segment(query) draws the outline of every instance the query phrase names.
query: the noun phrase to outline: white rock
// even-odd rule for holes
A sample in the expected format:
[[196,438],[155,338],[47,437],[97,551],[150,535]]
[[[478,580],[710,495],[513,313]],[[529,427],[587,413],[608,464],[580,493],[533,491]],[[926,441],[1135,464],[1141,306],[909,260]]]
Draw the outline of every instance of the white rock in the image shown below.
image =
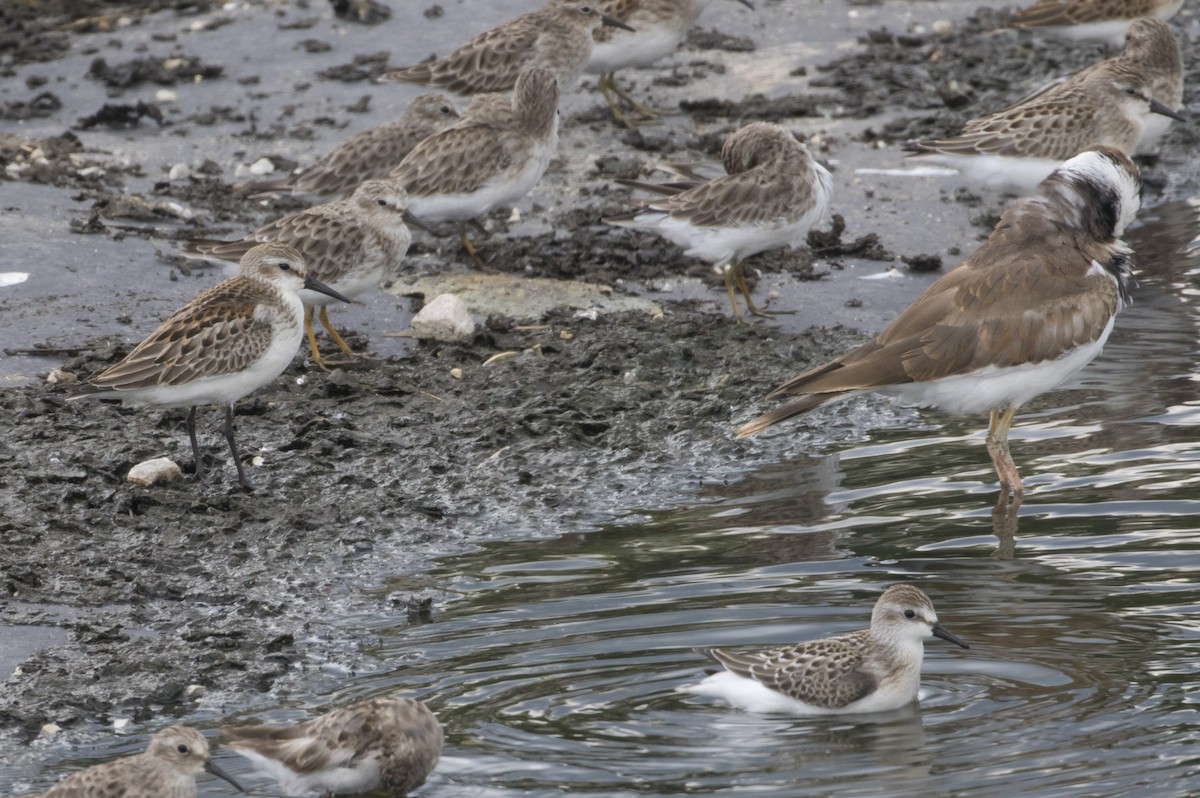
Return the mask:
[[156,91],[155,96],[156,103],[174,103],[177,99],[177,92],[171,89],[162,88]]
[[129,728],[131,725],[131,719],[127,718],[115,718],[112,723],[114,730],[119,731]]
[[186,164],[178,163],[171,167],[168,173],[168,180],[173,182],[186,179],[191,175],[190,169]]
[[46,382],[50,384],[71,384],[76,382],[78,378],[75,374],[56,367],[47,374]]
[[428,303],[412,320],[411,325],[413,337],[449,341],[459,340],[470,337],[474,333],[475,325],[463,300],[454,294],[441,294]]
[[61,727],[54,723],[45,723],[41,728],[41,732],[44,734],[53,734],[57,733],[61,731]]
[[249,173],[256,176],[261,176],[269,174],[275,171],[275,166],[271,160],[266,157],[262,157],[250,165],[248,169]]
[[185,696],[189,698],[196,698],[202,696],[206,693],[206,688],[204,685],[196,684],[190,684],[185,690]]
[[932,25],[932,29],[935,34],[939,36],[948,36],[954,33],[954,26],[952,22],[945,19],[935,21]]
[[172,481],[183,476],[179,466],[167,458],[156,458],[135,465],[130,470],[127,476],[127,481],[140,486],[149,487],[161,481]]

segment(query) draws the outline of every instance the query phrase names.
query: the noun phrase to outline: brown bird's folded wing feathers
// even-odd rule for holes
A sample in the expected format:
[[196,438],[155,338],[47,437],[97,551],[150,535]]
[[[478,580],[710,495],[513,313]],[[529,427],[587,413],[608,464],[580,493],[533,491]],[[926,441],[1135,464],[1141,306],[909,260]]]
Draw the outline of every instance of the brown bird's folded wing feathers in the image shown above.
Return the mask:
[[[961,134],[950,138],[915,143],[910,149],[917,151],[933,151],[951,154],[984,154],[1013,157],[1035,157],[1064,160],[1086,148],[1094,137],[1092,126],[1084,116],[1088,106],[1078,101],[1076,93],[1059,91],[1055,97],[1046,97],[1023,108],[1019,114],[1007,113],[1013,106],[990,116],[968,122]],[[1052,129],[1065,134],[1044,138],[1037,135],[1042,131]]]
[[442,59],[408,67],[390,70],[386,74],[387,80],[425,84],[462,94],[505,91],[512,88],[529,52],[534,46],[541,30],[540,26],[526,22],[524,14],[506,24],[482,33]]
[[[402,184],[410,196],[421,197],[436,194],[465,194],[479,189],[501,172],[512,166],[514,161],[512,150],[506,147],[502,135],[479,136],[479,128],[495,126],[483,122],[452,128],[421,142],[389,176]],[[467,164],[488,164],[488,169],[464,168]]]
[[[252,318],[252,310],[263,298],[260,287],[251,280],[235,277],[210,289],[170,317],[123,360],[91,380],[90,384],[99,390],[126,390],[157,386],[183,385],[198,378],[197,367],[202,368],[208,377],[241,371],[258,359],[271,343],[272,331],[269,321]],[[239,346],[217,346],[217,342],[236,337]],[[221,353],[222,360],[214,367],[213,361],[214,353]]]
[[942,378],[967,373],[989,366],[1003,367],[1053,360],[1090,341],[1116,311],[1119,300],[1118,289],[1107,276],[1089,271],[1090,263],[1078,246],[1061,241],[1071,233],[1045,229],[1033,241],[1027,238],[1028,216],[1021,225],[1003,221],[990,238],[972,257],[933,283],[909,308],[872,341],[835,360],[810,369],[773,390],[766,399],[800,396],[798,401],[781,406],[737,428],[739,438],[813,408],[845,392]]
[[797,203],[797,198],[790,193],[780,190],[778,184],[765,174],[753,180],[748,173],[723,176],[662,198],[629,201],[641,209],[664,212],[675,218],[685,220],[698,227],[747,226],[779,218],[788,208]]
[[1065,26],[1117,18],[1130,18],[1153,15],[1155,4],[1152,0],[1093,0],[1089,2],[1083,2],[1067,0],[1040,0],[1031,6],[1017,11],[1012,18],[1012,24],[1018,26]]
[[[878,679],[865,669],[861,647],[827,646],[824,641],[814,641],[771,651],[751,654],[737,654],[717,649],[704,651],[734,674],[760,682],[771,689],[811,705],[828,709],[842,708],[865,697],[878,687]],[[814,670],[820,673],[814,679]]]

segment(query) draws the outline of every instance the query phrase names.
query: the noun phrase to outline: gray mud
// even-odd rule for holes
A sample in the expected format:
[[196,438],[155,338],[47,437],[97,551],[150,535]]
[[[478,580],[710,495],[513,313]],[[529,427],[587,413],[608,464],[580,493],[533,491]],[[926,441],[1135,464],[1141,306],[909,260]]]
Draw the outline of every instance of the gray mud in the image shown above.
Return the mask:
[[[793,86],[756,96],[709,96],[729,69],[781,54],[754,50],[766,24],[755,19],[736,35],[699,33],[670,71],[642,73],[638,89],[656,99],[690,97],[667,123],[627,132],[612,125],[589,94],[563,115],[576,144],[562,154],[572,173],[547,176],[560,202],[535,206],[510,237],[508,213],[496,214],[481,249],[489,271],[608,282],[621,292],[688,274],[708,284],[706,303],[667,296],[663,316],[549,314],[535,330],[494,316],[470,343],[450,345],[396,343],[349,314],[352,346],[375,356],[326,374],[299,356],[284,377],[238,404],[238,433],[255,493],[241,493],[212,409],[199,415],[211,483],[195,484],[182,413],[66,401],[67,386],[42,380],[51,362],[82,378],[116,360],[178,302],[153,304],[123,288],[67,315],[59,295],[0,301],[27,336],[23,352],[9,352],[19,371],[37,363],[38,378],[0,392],[0,560],[7,599],[0,609],[0,633],[45,646],[23,659],[0,693],[0,731],[27,742],[47,723],[83,730],[123,717],[181,716],[194,707],[196,684],[228,707],[246,707],[265,691],[302,688],[329,660],[353,670],[357,643],[331,634],[325,620],[356,612],[427,619],[440,594],[373,591],[387,575],[417,572],[426,558],[496,536],[548,534],[612,519],[614,511],[674,501],[704,480],[795,451],[805,431],[735,442],[729,432],[769,387],[878,327],[931,278],[920,275],[865,309],[848,269],[883,269],[903,258],[921,268],[953,263],[986,229],[1003,200],[947,185],[917,204],[913,187],[863,188],[843,169],[836,179],[850,227],[813,238],[811,249],[759,256],[750,271],[824,286],[828,318],[842,327],[808,329],[804,316],[774,324],[733,325],[716,277],[657,237],[604,227],[598,218],[622,207],[612,177],[646,175],[652,160],[714,154],[724,134],[753,118],[773,119],[818,132],[817,155],[846,164],[861,163],[882,144],[952,130],[976,109],[1002,105],[1102,54],[1096,47],[1066,48],[995,28],[1003,18],[986,11],[939,38],[907,24],[870,33],[839,57],[793,62]],[[209,283],[169,253],[175,239],[245,230],[304,204],[288,197],[263,204],[229,190],[232,174],[215,150],[248,160],[276,151],[282,164],[300,141],[323,153],[368,106],[369,78],[388,62],[375,47],[347,45],[321,63],[323,93],[295,95],[292,110],[254,117],[243,106],[280,101],[219,53],[165,38],[173,57],[122,44],[157,19],[215,30],[229,21],[217,3],[164,1],[115,10],[111,5],[34,2],[8,4],[0,17],[4,120],[0,145],[0,188],[53,189],[76,205],[54,235],[95,243],[95,252],[161,252],[172,290],[187,297]],[[1153,192],[1177,196],[1196,184],[1195,131],[1175,124],[1147,173]],[[279,45],[278,59],[325,59],[328,5],[316,2],[278,15],[280,29],[306,38],[301,48]],[[186,180],[165,180],[162,160],[138,159],[138,138],[152,131],[190,137],[201,154]],[[139,86],[172,86],[200,79],[245,102],[162,108]],[[184,466],[185,480],[146,490],[124,481],[131,464],[165,454]],[[451,243],[421,238],[411,259],[423,265],[457,260]],[[119,131],[133,143],[119,157],[89,143],[96,131]],[[936,237],[911,222],[917,209],[959,220]],[[95,84],[95,102],[69,107],[65,85]],[[87,317],[67,338],[41,315]],[[54,74],[55,60],[69,52],[84,56],[73,75]],[[855,419],[842,417],[820,439],[853,434]],[[1198,66],[1193,58],[1185,102],[1195,107]],[[440,31],[438,15],[424,14],[412,24]],[[925,23],[947,12],[916,2]],[[56,132],[25,132],[45,120],[62,123]],[[765,0],[762,11],[784,13],[788,4]],[[518,355],[484,366],[484,360],[503,351]]]

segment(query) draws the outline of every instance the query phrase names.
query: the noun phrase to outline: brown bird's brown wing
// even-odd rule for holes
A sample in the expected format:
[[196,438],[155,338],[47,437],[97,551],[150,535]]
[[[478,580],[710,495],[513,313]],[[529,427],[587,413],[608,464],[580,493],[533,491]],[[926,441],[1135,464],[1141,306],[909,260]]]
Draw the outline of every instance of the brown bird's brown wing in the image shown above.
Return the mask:
[[1153,15],[1157,4],[1152,0],[1039,0],[1032,5],[1016,12],[1011,21],[1014,26],[1023,27],[1060,26],[1073,25],[1109,19],[1133,18]]
[[364,248],[369,231],[355,212],[345,201],[338,201],[286,216],[267,224],[240,240],[226,241],[199,239],[189,242],[186,252],[237,263],[253,246],[270,241],[282,241],[297,249],[305,258],[310,275],[324,282],[333,282],[343,276],[347,270],[354,267]]
[[511,89],[535,44],[542,28],[529,13],[478,35],[445,57],[432,62],[386,71],[384,79],[392,81],[417,83],[440,88],[462,94],[504,91]]
[[1004,367],[1056,359],[1078,346],[1092,341],[1119,307],[1118,289],[1109,277],[1090,269],[1091,261],[1070,232],[1049,230],[1031,242],[1020,225],[1002,223],[986,243],[962,264],[939,279],[874,340],[836,360],[805,372],[772,391],[767,398],[876,388],[967,373],[988,366]]
[[737,654],[712,648],[705,652],[731,672],[743,677],[752,679],[775,691],[811,705],[827,709],[839,709],[865,697],[878,687],[878,678],[865,668],[864,647],[859,639],[867,632],[858,632],[825,640],[808,642],[769,651],[747,654]]
[[694,225],[702,227],[735,226],[749,226],[776,220],[790,209],[803,202],[803,198],[797,198],[793,190],[786,190],[769,174],[761,170],[725,175],[662,198],[628,201],[636,207],[668,213],[671,217],[688,221]]
[[401,183],[410,196],[421,197],[439,194],[458,194],[476,191],[500,173],[511,167],[514,161],[512,150],[505,145],[501,129],[487,122],[475,122],[455,127],[421,141],[389,176]]
[[[272,342],[272,329],[269,321],[254,318],[254,308],[265,299],[263,286],[243,277],[234,277],[204,292],[165,321],[121,361],[88,382],[98,390],[131,390],[159,386],[185,385],[199,378],[216,376],[241,371],[257,360]],[[231,337],[238,340],[238,346],[215,346]]]

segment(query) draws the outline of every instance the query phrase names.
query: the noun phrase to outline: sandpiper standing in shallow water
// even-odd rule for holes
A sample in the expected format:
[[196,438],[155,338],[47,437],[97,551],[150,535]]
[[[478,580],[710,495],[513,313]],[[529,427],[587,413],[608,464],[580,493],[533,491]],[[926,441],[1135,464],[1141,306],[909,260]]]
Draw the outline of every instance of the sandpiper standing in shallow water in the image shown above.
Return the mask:
[[931,284],[900,316],[871,341],[834,360],[809,369],[770,392],[767,400],[791,397],[791,401],[737,428],[740,438],[854,392],[875,390],[921,406],[935,406],[959,414],[990,413],[987,448],[1001,485],[1000,505],[1019,505],[1023,487],[1008,447],[1008,433],[1018,407],[1065,382],[1097,357],[1114,326],[1116,315],[1129,302],[1132,279],[1131,249],[1119,238],[1139,210],[1141,185],[1137,169],[1125,154],[1113,148],[1097,148],[1072,157],[1039,186],[1037,195],[1012,202],[989,237],[969,258]]
[[701,650],[724,667],[696,685],[679,688],[684,692],[720,698],[734,706],[754,712],[783,712],[806,715],[822,715],[885,712],[903,707],[917,698],[925,639],[938,637],[968,649],[967,642],[942,627],[929,597],[914,585],[898,584],[888,587],[875,603],[869,629],[750,654],[738,654],[719,649]]
[[274,778],[286,796],[312,796],[366,792],[381,789],[400,797],[423,784],[438,762],[443,744],[443,729],[424,703],[410,698],[381,698],[361,702],[292,726],[243,726],[222,728],[228,747],[250,760],[258,770]]
[[194,798],[197,794],[195,777],[204,770],[223,779],[244,793],[240,784],[211,761],[207,740],[196,730],[181,726],[170,726],[154,734],[144,753],[93,766],[65,778],[43,794],[40,798]]
[[685,254],[711,262],[723,276],[735,319],[742,320],[734,290],[740,291],[752,315],[770,315],[754,303],[742,272],[742,260],[754,254],[785,246],[803,237],[827,212],[833,184],[830,173],[812,158],[806,147],[781,125],[756,121],[731,134],[724,143],[721,154],[726,175],[711,180],[687,179],[660,185],[631,181],[618,182],[665,196],[628,201],[637,210],[603,220],[619,226],[650,228],[685,249]]
[[475,258],[475,248],[466,235],[464,221],[476,219],[497,207],[513,203],[528,193],[543,175],[558,146],[558,89],[554,75],[546,68],[532,67],[521,74],[511,101],[511,113],[486,112],[479,116],[469,116],[465,122],[422,141],[389,176],[407,189],[412,212],[424,222],[454,221],[458,223],[460,238],[469,255]]
[[205,291],[167,319],[121,361],[79,387],[73,397],[119,398],[129,405],[190,406],[186,424],[195,462],[196,477],[203,480],[205,472],[195,433],[195,406],[203,404],[224,404],[226,410],[223,431],[230,448],[242,488],[250,489],[234,438],[233,405],[239,399],[277,378],[292,360],[303,338],[303,307],[299,292],[303,289],[324,293],[342,301],[350,301],[308,275],[302,256],[294,248],[277,242],[252,247],[240,260],[239,274]]
[[944,139],[911,142],[905,146],[911,158],[957,169],[976,183],[1015,189],[1022,192],[1031,191],[1063,162],[1092,144],[1112,147],[1130,155],[1141,138],[1147,119],[1156,114],[1183,121],[1184,117],[1152,98],[1150,84],[1144,70],[1133,70],[1120,58],[1111,58],[1093,66],[1080,80],[1067,79],[1017,104],[986,117],[969,121],[959,135]]
[[228,241],[202,239],[190,241],[184,253],[189,257],[212,258],[237,262],[256,244],[276,241],[292,246],[300,253],[306,263],[309,276],[333,288],[335,295],[309,290],[301,291],[300,296],[304,304],[304,328],[313,361],[323,368],[328,364],[319,351],[312,323],[314,307],[319,307],[319,320],[329,335],[346,355],[353,356],[352,350],[328,319],[327,305],[336,300],[352,299],[374,288],[383,280],[397,277],[412,237],[407,225],[418,221],[410,214],[408,194],[395,180],[369,180],[360,185],[351,197],[311,208],[279,219],[238,240]]
[[302,192],[324,197],[340,197],[349,195],[363,182],[384,177],[423,139],[459,123],[462,119],[453,103],[440,94],[423,94],[413,100],[399,119],[356,134],[311,165],[283,178],[253,183],[240,187],[249,192]]
[[[626,68],[647,66],[673,52],[712,0],[603,0],[601,7],[605,15],[628,25],[632,30],[609,26],[597,27],[593,32],[592,53],[584,71],[600,75],[597,86],[615,118],[624,124],[628,124],[619,107],[622,100],[638,113],[651,118],[653,112],[633,100],[615,81],[614,72]],[[754,7],[750,0],[735,0],[753,11]]]
[[380,78],[384,81],[415,83],[463,94],[505,91],[513,88],[521,72],[533,66],[546,68],[553,73],[561,90],[569,90],[588,62],[592,47],[592,31],[601,24],[629,29],[625,24],[602,14],[596,0],[549,0],[541,8],[517,17],[477,36],[451,53],[435,61],[388,70]]
[[1069,39],[1098,39],[1119,45],[1134,19],[1149,17],[1160,20],[1170,19],[1183,6],[1183,0],[1037,0],[1033,4],[1016,12],[1010,23],[1015,27],[1043,32]]

